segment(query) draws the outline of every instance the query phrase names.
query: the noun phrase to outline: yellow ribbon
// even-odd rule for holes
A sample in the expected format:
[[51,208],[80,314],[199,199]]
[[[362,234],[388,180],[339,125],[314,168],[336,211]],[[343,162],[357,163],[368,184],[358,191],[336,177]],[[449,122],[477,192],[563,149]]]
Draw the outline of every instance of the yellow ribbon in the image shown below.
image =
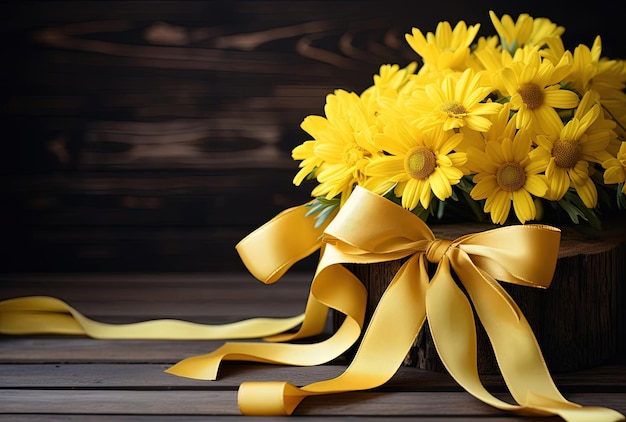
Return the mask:
[[[42,334],[85,335],[95,338],[106,339],[180,339],[191,340],[260,338],[268,336],[287,339],[305,336],[321,331],[328,309],[311,299],[303,314],[288,318],[253,318],[228,324],[209,325],[171,319],[152,320],[128,324],[105,324],[88,318],[60,299],[46,296],[30,296],[0,301],[0,333],[9,335]],[[321,237],[326,224],[315,229],[306,215],[307,209],[306,205],[285,210],[240,242],[246,247],[241,252],[242,259],[246,262],[246,251],[253,251],[257,260],[257,278],[267,284],[274,283],[294,263],[310,255],[322,246]],[[281,334],[303,324],[298,334]],[[262,262],[270,263],[271,267],[263,268]]]
[[60,299],[44,296],[32,296],[10,299],[0,302],[0,333],[9,335],[42,334],[83,335],[100,339],[159,339],[200,340],[235,338],[256,338],[273,335],[293,328],[301,323],[304,318],[304,314],[288,318],[257,318],[220,325],[208,325],[173,319],[164,319],[125,324],[106,324],[88,318]]
[[[597,407],[584,407],[566,400],[557,389],[549,373],[534,335],[521,310],[496,280],[532,287],[548,288],[554,272],[560,241],[560,230],[542,225],[511,226],[468,235],[452,240],[437,239],[419,218],[389,201],[358,186],[324,233],[324,248],[316,274],[311,285],[311,295],[321,303],[346,314],[346,321],[360,321],[366,305],[363,298],[345,296],[347,290],[356,289],[351,273],[342,269],[341,263],[369,263],[408,258],[387,288],[374,312],[354,359],[344,373],[335,378],[307,385],[299,388],[287,382],[244,382],[239,389],[239,404],[241,412],[248,415],[290,415],[307,396],[374,388],[386,382],[398,369],[427,317],[437,350],[447,370],[466,391],[496,408],[526,415],[557,415],[568,421],[621,421],[625,417],[612,409]],[[335,356],[340,347],[331,351],[325,342],[312,345],[246,343],[228,343],[210,354],[183,360],[166,371],[191,378],[215,379],[221,360],[250,360],[284,364],[311,365]],[[491,395],[481,383],[477,369],[476,333],[472,305],[488,334],[504,379],[516,404],[507,403]],[[354,340],[354,332],[344,324],[330,340],[345,346]],[[270,274],[263,259],[256,260],[253,250],[243,250],[248,266],[253,274],[259,273],[257,262]],[[437,271],[429,283],[427,261],[437,263]],[[463,292],[453,277],[454,272],[467,293]]]
[[[624,421],[624,416],[614,410],[600,407],[584,407],[566,400],[557,389],[545,365],[533,333],[521,310],[496,280],[532,287],[548,288],[556,263],[560,237],[559,229],[543,225],[511,226],[468,235],[452,240],[438,239],[418,217],[384,198],[358,187],[327,227],[314,228],[305,205],[286,210],[242,240],[237,246],[241,258],[252,274],[264,283],[274,283],[296,262],[321,248],[320,260],[311,285],[308,301],[303,315],[282,319],[258,318],[220,326],[205,326],[182,321],[160,320],[118,325],[104,324],[88,319],[60,300],[46,297],[19,298],[0,302],[0,332],[11,334],[46,333],[83,334],[99,338],[245,338],[269,336],[266,342],[228,342],[210,354],[187,358],[168,369],[169,373],[197,379],[216,379],[221,361],[240,360],[307,366],[328,362],[343,353],[357,341],[363,327],[367,294],[361,282],[341,264],[381,262],[405,258],[404,263],[387,288],[374,312],[353,360],[344,373],[336,378],[298,387],[286,382],[244,382],[239,389],[239,405],[242,413],[248,415],[290,415],[306,396],[374,388],[388,381],[398,369],[427,317],[437,351],[448,371],[461,386],[477,398],[497,408],[527,415],[557,415],[568,421]],[[502,374],[516,404],[507,403],[491,395],[482,384],[478,375],[474,310],[489,336]],[[283,343],[322,333],[330,307],[347,315],[340,328],[329,339],[313,344]],[[430,281],[427,270],[428,262],[437,263],[437,270]],[[299,325],[298,332],[286,332]]]

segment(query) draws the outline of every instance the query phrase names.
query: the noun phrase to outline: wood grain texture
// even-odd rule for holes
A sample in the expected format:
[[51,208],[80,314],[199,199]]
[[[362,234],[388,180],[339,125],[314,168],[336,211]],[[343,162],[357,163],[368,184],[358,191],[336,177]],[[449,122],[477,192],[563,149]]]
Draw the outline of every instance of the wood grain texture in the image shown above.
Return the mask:
[[[43,391],[33,390],[27,391],[6,389],[0,399],[0,408],[7,413],[56,414],[60,413],[88,415],[93,414],[195,415],[241,415],[237,406],[237,391],[111,391],[53,390]],[[436,415],[442,417],[480,417],[501,416],[505,413],[478,401],[465,393],[430,392],[417,394],[402,392],[357,392],[306,398],[293,414],[297,416],[314,415],[356,416],[383,415],[387,417],[400,416],[411,416],[415,417]],[[623,411],[624,393],[572,393],[571,400],[589,402]],[[502,399],[504,395],[494,394]]]
[[[347,361],[342,358],[331,364],[304,368],[277,365],[231,362],[226,362],[221,369],[217,380],[209,382],[173,376],[164,372],[176,359],[168,363],[152,363],[148,360],[138,361],[129,348],[126,359],[121,355],[117,361],[102,361],[86,350],[79,349],[72,352],[72,361],[64,363],[42,363],[0,364],[0,388],[54,388],[88,389],[99,388],[106,384],[109,388],[134,389],[153,387],[173,389],[234,389],[247,380],[282,379],[288,380],[296,385],[303,385],[338,376],[346,369]],[[626,373],[623,365],[613,364],[567,373],[554,374],[555,382],[564,393],[610,389],[621,392]],[[463,390],[447,373],[427,370],[403,365],[388,382],[375,389],[379,391],[410,391],[417,392],[438,391],[457,392]],[[480,379],[490,391],[505,392],[505,382],[499,374],[483,374]],[[151,348],[163,352],[174,347],[161,340]],[[22,343],[22,350],[30,355],[36,343]],[[179,342],[179,349],[192,354],[195,350],[183,348],[188,342]],[[151,347],[149,343],[137,343],[137,348],[145,350]],[[4,350],[0,350],[0,359],[5,360],[9,357]],[[212,350],[216,345],[205,345],[205,350]],[[109,348],[113,342],[105,342],[101,346]],[[49,349],[48,345],[42,343],[38,346]],[[85,361],[91,359],[90,363],[80,363],[81,359]]]
[[[224,362],[216,381],[203,381],[177,377],[163,372],[166,368],[184,358],[213,351],[224,342],[220,341],[165,341],[99,340],[83,337],[43,336],[0,336],[0,421],[119,421],[187,421],[212,420],[225,421],[262,419],[241,416],[237,407],[237,391],[241,382],[282,380],[302,385],[339,376],[349,364],[343,357],[328,364],[310,367],[297,367],[240,362]],[[100,300],[101,313],[119,321],[131,318],[168,317],[172,315],[186,315],[200,321],[208,315],[213,304],[219,302],[224,306],[249,303],[242,317],[252,317],[278,306],[260,295],[253,281],[248,274],[28,274],[4,276],[0,279],[2,299],[15,293],[36,294],[53,291],[90,311],[89,302],[96,303],[85,292]],[[467,393],[446,373],[404,366],[388,382],[373,390],[306,398],[291,418],[321,421],[366,418],[370,420],[406,420],[445,421],[450,419],[508,421],[560,420],[556,418],[529,418],[501,412],[480,402]],[[554,374],[555,383],[567,398],[582,404],[608,406],[622,412],[626,412],[626,368],[622,357],[609,364],[574,372]],[[308,286],[308,275],[292,274],[275,286],[260,286],[267,291],[284,286],[283,306],[302,301],[300,288]],[[480,379],[489,391],[505,400],[510,400],[501,376],[483,374]],[[182,292],[175,303],[167,300],[179,287]],[[192,305],[200,299],[205,302],[205,309]],[[122,305],[116,303],[115,296],[127,299]],[[219,294],[212,298],[206,294],[214,289]],[[226,294],[225,286],[231,286],[230,295]],[[144,298],[137,293],[144,290]],[[324,335],[330,334],[330,325]]]
[[3,98],[0,112],[3,134],[3,182],[0,189],[4,242],[12,245],[3,264],[4,271],[241,271],[241,265],[232,248],[243,236],[285,208],[307,202],[311,186],[295,187],[291,181],[298,168],[289,153],[309,136],[298,126],[308,114],[322,114],[326,95],[338,88],[360,92],[370,84],[381,63],[407,64],[417,58],[403,38],[414,27],[433,32],[439,21],[481,23],[486,35],[493,32],[487,13],[490,8],[499,14],[547,16],[566,28],[564,40],[570,49],[601,34],[603,53],[613,58],[626,56],[621,30],[621,16],[600,3],[587,5],[583,14],[556,1],[515,5],[478,2],[423,6],[417,2],[401,0],[379,1],[126,1],[3,1],[0,25],[5,66],[0,69]]

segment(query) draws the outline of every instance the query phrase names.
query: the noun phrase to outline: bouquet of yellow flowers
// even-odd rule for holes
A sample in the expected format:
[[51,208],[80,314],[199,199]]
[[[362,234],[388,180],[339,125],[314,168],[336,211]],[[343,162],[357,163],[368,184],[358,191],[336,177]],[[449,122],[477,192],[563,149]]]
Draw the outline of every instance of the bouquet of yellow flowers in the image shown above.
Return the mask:
[[338,89],[327,96],[323,116],[308,115],[300,125],[312,138],[293,148],[292,157],[301,162],[293,183],[299,185],[308,180],[315,180],[310,211],[320,225],[337,208],[342,206],[357,185],[395,201],[425,220],[430,216],[466,218],[469,209],[479,221],[489,217],[493,223],[503,224],[515,217],[520,223],[542,220],[548,212],[567,214],[575,224],[582,219],[598,229],[603,211],[626,207],[626,93],[626,61],[602,57],[601,36],[596,37],[591,47],[581,44],[572,51],[566,49],[561,36],[565,30],[547,18],[535,18],[523,13],[514,21],[508,14],[499,18],[490,10],[490,19],[498,35],[477,38],[480,24],[469,26],[461,20],[454,28],[447,22],[440,22],[434,33],[423,34],[417,27],[405,39],[421,59],[421,65],[414,61],[405,67],[395,64],[384,64],[373,78],[373,85],[359,94]]

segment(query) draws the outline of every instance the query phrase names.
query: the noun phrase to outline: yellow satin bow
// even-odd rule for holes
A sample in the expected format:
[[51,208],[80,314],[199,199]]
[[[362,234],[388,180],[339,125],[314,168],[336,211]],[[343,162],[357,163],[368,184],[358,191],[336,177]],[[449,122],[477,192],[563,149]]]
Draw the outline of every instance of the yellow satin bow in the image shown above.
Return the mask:
[[[244,382],[239,389],[239,409],[246,415],[290,415],[306,396],[374,388],[389,380],[399,367],[427,317],[435,344],[442,361],[453,378],[472,395],[497,408],[527,415],[558,415],[569,421],[617,421],[625,418],[615,410],[598,407],[584,407],[566,400],[558,390],[550,376],[533,333],[520,309],[496,280],[534,287],[547,288],[550,284],[557,260],[560,238],[560,230],[544,225],[511,226],[464,236],[453,241],[438,239],[419,218],[389,201],[358,186],[339,213],[324,231],[322,252],[319,265],[312,283],[309,304],[316,308],[327,306],[346,314],[345,322],[329,340],[314,344],[227,343],[212,353],[183,360],[166,371],[177,375],[203,379],[215,379],[220,362],[224,360],[246,360],[297,365],[313,365],[335,358],[357,339],[365,310],[365,293],[355,277],[340,264],[347,263],[370,263],[408,258],[391,282],[380,300],[353,360],[345,372],[336,378],[298,387],[286,382]],[[478,376],[475,323],[471,303],[489,335],[503,376],[512,396],[518,404],[510,404],[491,395],[483,386]],[[271,265],[273,256],[289,255],[289,250],[276,245],[280,251],[265,251],[261,257],[248,245],[261,245],[264,235],[254,232],[237,247],[251,273],[263,281],[276,274]],[[319,326],[318,315],[306,312],[303,326]],[[429,283],[427,261],[438,264],[437,271]],[[455,283],[451,269],[457,275],[467,294]],[[269,223],[281,226],[278,218]],[[286,233],[291,228],[283,225]]]

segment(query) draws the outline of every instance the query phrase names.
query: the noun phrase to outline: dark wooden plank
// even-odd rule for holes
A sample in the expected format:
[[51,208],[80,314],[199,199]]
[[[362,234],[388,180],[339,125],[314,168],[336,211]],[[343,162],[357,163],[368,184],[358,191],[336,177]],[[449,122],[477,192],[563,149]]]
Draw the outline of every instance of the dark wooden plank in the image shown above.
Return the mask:
[[[167,422],[206,421],[207,417],[203,415],[89,415],[89,421],[98,422],[117,422],[122,419],[128,422]],[[0,415],[0,421],[24,422],[41,421],[43,417],[48,422],[64,421],[62,422],[85,421],[85,415],[59,414],[32,415],[24,414]],[[500,417],[489,417],[489,422],[557,422],[559,418],[534,418],[509,415],[504,415]],[[302,420],[318,422],[346,421],[346,416],[325,415],[321,416],[305,415],[292,415],[289,420]],[[211,415],[211,421],[229,421],[252,422],[267,421],[269,417]],[[420,422],[440,422],[451,420],[446,416],[420,416]],[[388,422],[389,418],[385,416],[380,417],[374,416],[361,417],[370,422]],[[461,419],[465,422],[484,422],[485,417],[476,417],[466,416]],[[396,416],[392,420],[397,421],[415,421],[415,416]]]
[[[265,308],[269,309],[273,306],[265,304],[264,300],[275,300],[286,304],[299,303],[307,299],[313,274],[303,273],[288,274],[274,284],[265,284],[245,272],[238,275],[231,273],[197,273],[193,274],[185,273],[163,275],[159,274],[119,274],[92,276],[85,274],[57,274],[48,276],[26,275],[0,275],[0,300],[22,295],[61,295],[74,303],[102,303],[108,305],[149,302],[145,305],[156,302],[179,302],[175,307],[184,308],[188,304],[204,303],[208,305],[212,303],[217,304],[226,300],[227,304],[248,303],[257,303],[258,309]],[[166,315],[173,307],[165,307],[161,315]],[[253,313],[257,309],[250,309],[247,314]],[[233,291],[238,291],[237,295],[233,295]]]
[[248,273],[238,273],[116,274],[48,274],[44,275],[30,274],[5,274],[0,276],[0,300],[24,296],[40,295],[57,297],[87,316],[105,322],[109,321],[118,323],[160,318],[177,318],[207,323],[230,322],[255,316],[288,317],[296,315],[304,311],[309,292],[312,274],[293,272],[271,285],[264,284]]
[[212,293],[241,288],[249,288],[261,291],[265,288],[273,288],[286,291],[299,290],[309,287],[314,274],[302,272],[289,272],[274,284],[265,284],[255,278],[249,273],[244,272],[238,273],[225,272],[207,273],[196,272],[180,273],[74,273],[48,273],[44,274],[30,273],[8,273],[0,274],[0,279],[3,289],[38,289],[42,288],[57,289],[65,289],[69,293],[80,297],[85,294],[74,289],[87,288],[99,291],[104,294],[109,290],[121,289],[132,295],[135,291],[153,287],[156,292],[167,292],[173,290],[178,290],[183,293],[181,297],[185,297],[192,291],[198,294],[203,294],[203,289],[209,288]]
[[[27,420],[33,415],[54,421],[55,415],[62,415],[67,421],[73,418],[107,420],[106,415],[126,420],[191,420],[201,416],[229,420],[240,418],[236,403],[237,388],[243,381],[284,380],[300,385],[334,377],[345,369],[346,361],[305,368],[232,362],[224,363],[217,381],[204,381],[181,378],[162,372],[170,365],[186,357],[214,351],[223,341],[130,341],[97,340],[79,337],[37,336],[3,336],[0,340],[0,408],[9,420]],[[293,303],[295,297],[308,292],[310,273],[293,273],[273,286],[264,286],[248,274],[5,274],[0,277],[0,293],[31,292],[43,289],[48,292],[65,292],[86,310],[95,310],[119,320],[129,319],[131,307],[136,307],[136,316],[163,315],[187,309],[197,318],[202,317],[202,301],[212,301],[207,292],[213,291],[225,308],[250,301],[250,306],[240,308],[242,315],[255,315],[276,303],[262,299],[270,290],[284,288],[282,300]],[[336,420],[356,416],[382,420],[390,417],[401,419],[448,420],[453,417],[469,420],[487,417],[493,420],[534,420],[501,412],[478,401],[462,390],[447,374],[403,367],[388,383],[372,391],[307,398],[296,411],[296,418]],[[554,375],[555,382],[567,398],[581,404],[607,406],[623,412],[626,404],[625,367],[620,360],[614,364],[573,373]],[[488,375],[482,379],[488,389],[503,398],[508,397],[501,377]],[[167,300],[178,287],[181,293],[179,302]],[[126,291],[131,295],[116,304],[117,293],[123,298]],[[239,292],[237,298],[228,294],[228,290]],[[155,303],[150,305],[149,295],[154,295]]]
[[56,337],[34,336],[25,337],[3,336],[0,340],[0,362],[9,364],[20,363],[44,362],[63,363],[71,362],[76,363],[121,362],[167,363],[172,364],[188,356],[204,354],[212,351],[221,345],[223,341],[210,340],[200,341],[193,340],[176,342],[155,340],[97,340],[69,336],[60,338]]
[[[5,389],[0,397],[0,408],[6,413],[27,413],[31,414],[60,413],[89,415],[94,414],[202,415],[240,415],[237,405],[237,391],[171,391],[103,390],[98,391],[80,390],[19,390]],[[340,394],[311,397],[304,400],[293,414],[297,415],[374,416],[431,416],[435,415],[448,417],[471,416],[476,417],[503,416],[505,413],[483,403],[466,393],[444,392],[423,392],[417,393],[395,392],[352,392]],[[570,399],[582,403],[591,403],[624,411],[626,402],[626,393],[577,393],[570,395]]]
[[[214,390],[235,388],[244,381],[287,380],[296,385],[304,385],[321,380],[334,378],[346,369],[346,364],[331,364],[309,367],[296,367],[279,365],[225,362],[220,370],[218,379],[214,381],[194,380],[175,376],[164,372],[170,365],[159,363],[154,364],[144,363],[75,363],[44,364],[0,364],[0,389],[22,388],[89,389],[98,388],[121,389],[209,389]],[[599,392],[626,393],[626,365],[610,365],[566,374],[555,374],[554,381],[563,393],[585,392]],[[411,367],[400,367],[391,380],[376,389],[379,391],[411,391],[415,392],[442,391],[452,392],[463,390],[447,373],[429,371]],[[501,392],[506,391],[503,379],[498,375],[481,375],[482,383],[491,391]]]
[[[109,273],[0,273],[0,282],[4,288],[8,285],[39,286],[49,285],[54,286],[67,286],[69,291],[81,287],[87,287],[99,289],[106,289],[111,287],[128,289],[153,287],[158,288],[175,288],[181,285],[200,289],[204,286],[211,285],[217,289],[247,286],[251,283],[263,286],[263,284],[247,272],[192,272],[170,273],[149,272],[145,273]],[[289,272],[274,285],[303,287],[310,283],[312,275],[308,273]]]
[[[202,302],[188,303],[183,306],[173,298],[171,302],[130,302],[109,304],[100,302],[70,302],[73,307],[91,319],[101,322],[115,324],[120,324],[159,319],[176,319],[205,324],[220,324],[239,321],[250,317],[250,308],[257,311],[254,317],[281,318],[292,317],[304,313],[306,302],[306,296],[299,302],[291,302],[285,303],[279,299],[270,298],[264,302],[265,307],[258,307],[257,302],[221,303]],[[54,297],[67,300],[64,296],[58,294]],[[163,315],[163,310],[169,310],[168,315]]]
[[[290,367],[275,365],[238,364],[234,362],[227,362],[221,370],[218,380],[213,381],[195,380],[176,376],[163,372],[171,365],[161,364],[73,364],[40,364],[0,365],[0,389],[22,388],[27,389],[114,389],[150,389],[169,390],[174,389],[195,390],[235,390],[243,381],[254,380],[285,379],[299,386],[325,379],[333,378],[345,370],[345,366],[329,365],[306,368]],[[435,378],[446,380],[445,376],[438,374]]]

